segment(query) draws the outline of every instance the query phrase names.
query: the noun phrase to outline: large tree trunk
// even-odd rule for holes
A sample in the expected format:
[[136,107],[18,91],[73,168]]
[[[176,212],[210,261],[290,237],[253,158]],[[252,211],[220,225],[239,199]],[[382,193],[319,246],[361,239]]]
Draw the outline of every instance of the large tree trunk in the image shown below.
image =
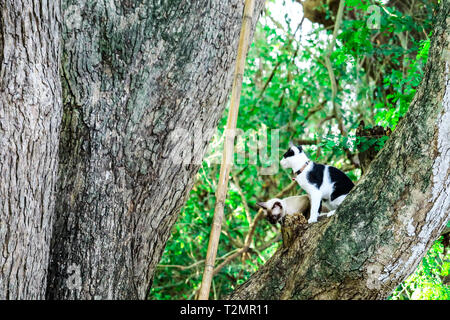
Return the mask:
[[1,0],[0,5],[0,299],[40,299],[45,296],[46,280],[54,203],[53,193],[56,179],[57,165],[59,128],[62,110],[59,68],[60,36],[60,8],[59,1],[31,0]]
[[406,115],[367,172],[333,217],[312,225],[289,222],[284,231],[286,242],[262,268],[230,295],[232,299],[384,299],[398,284],[414,271],[428,249],[444,227],[450,215],[450,63],[450,29],[449,25],[450,1],[441,1],[439,13],[436,18],[429,58],[422,83]]
[[[63,6],[65,21],[63,29],[63,55],[62,59],[64,111],[61,136],[59,181],[56,204],[56,220],[52,242],[51,263],[48,286],[48,297],[59,299],[102,299],[146,298],[156,265],[159,261],[172,227],[189,192],[209,141],[223,112],[230,88],[243,9],[243,0],[221,1],[121,1],[65,0]],[[254,26],[265,1],[259,0],[256,7]]]

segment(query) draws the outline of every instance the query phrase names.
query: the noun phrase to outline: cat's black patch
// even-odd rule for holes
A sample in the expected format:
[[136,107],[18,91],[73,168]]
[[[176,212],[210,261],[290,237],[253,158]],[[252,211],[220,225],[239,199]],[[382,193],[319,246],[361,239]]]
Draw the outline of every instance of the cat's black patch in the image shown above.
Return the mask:
[[330,166],[329,167],[329,171],[330,179],[333,184],[334,181],[334,190],[332,194],[331,195],[331,201],[332,201],[342,195],[348,194],[350,191],[354,186],[353,182],[348,177],[345,173],[334,167]]
[[292,148],[288,148],[290,149],[283,155],[283,158],[285,158],[289,157],[294,156],[294,152]]
[[308,172],[308,174],[307,178],[310,183],[316,185],[316,186],[319,190],[321,186],[323,181],[324,171],[325,167],[323,164],[319,164],[313,163],[312,169]]
[[279,208],[283,208],[282,207],[281,203],[277,201],[278,202],[275,202],[272,209],[273,211],[273,207],[274,208],[278,206]]
[[319,208],[318,212],[320,213],[322,210],[322,201],[321,199]]

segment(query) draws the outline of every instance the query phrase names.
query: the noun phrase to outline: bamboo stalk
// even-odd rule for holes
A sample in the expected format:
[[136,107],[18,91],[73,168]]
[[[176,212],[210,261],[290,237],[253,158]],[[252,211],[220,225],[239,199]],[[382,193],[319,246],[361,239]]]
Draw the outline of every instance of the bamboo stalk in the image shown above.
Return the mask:
[[224,204],[227,192],[229,176],[234,153],[234,142],[240,99],[245,63],[249,42],[252,18],[255,4],[255,0],[245,0],[244,12],[240,35],[231,98],[227,124],[224,134],[225,134],[224,148],[216,197],[215,211],[213,219],[202,281],[198,298],[198,300],[208,300],[218,246],[224,212]]

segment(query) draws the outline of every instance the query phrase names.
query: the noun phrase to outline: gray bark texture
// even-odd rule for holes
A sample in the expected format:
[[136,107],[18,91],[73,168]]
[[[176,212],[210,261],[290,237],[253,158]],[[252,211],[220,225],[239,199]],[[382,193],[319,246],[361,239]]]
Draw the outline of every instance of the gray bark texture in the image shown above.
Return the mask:
[[57,175],[59,128],[62,112],[61,89],[59,69],[60,60],[60,1],[18,0],[1,0],[0,5],[0,299],[40,299],[45,297],[46,282],[54,203],[53,193]]
[[[243,0],[175,1],[123,1],[63,0],[63,49],[62,61],[63,113],[60,144],[60,165],[56,199],[54,232],[52,238],[47,297],[51,299],[143,299],[147,297],[156,265],[159,261],[173,225],[190,190],[208,144],[223,113],[231,85],[243,12]],[[258,0],[253,27],[265,2]]]
[[287,220],[283,230],[284,244],[265,265],[230,295],[230,299],[385,299],[397,285],[413,272],[429,248],[444,228],[450,216],[450,29],[450,0],[441,1],[435,21],[429,57],[422,82],[406,115],[362,178],[333,216],[310,226],[298,216]]

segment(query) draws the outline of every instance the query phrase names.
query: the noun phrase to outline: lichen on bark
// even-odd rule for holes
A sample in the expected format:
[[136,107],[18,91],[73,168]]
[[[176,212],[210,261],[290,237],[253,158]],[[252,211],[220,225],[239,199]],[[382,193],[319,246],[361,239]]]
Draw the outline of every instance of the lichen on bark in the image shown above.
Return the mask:
[[0,5],[0,253],[0,299],[43,299],[45,292],[54,204],[54,187],[56,182],[59,126],[62,110],[60,77],[59,73],[60,53],[60,27],[61,15],[58,1],[17,0],[1,0]]

